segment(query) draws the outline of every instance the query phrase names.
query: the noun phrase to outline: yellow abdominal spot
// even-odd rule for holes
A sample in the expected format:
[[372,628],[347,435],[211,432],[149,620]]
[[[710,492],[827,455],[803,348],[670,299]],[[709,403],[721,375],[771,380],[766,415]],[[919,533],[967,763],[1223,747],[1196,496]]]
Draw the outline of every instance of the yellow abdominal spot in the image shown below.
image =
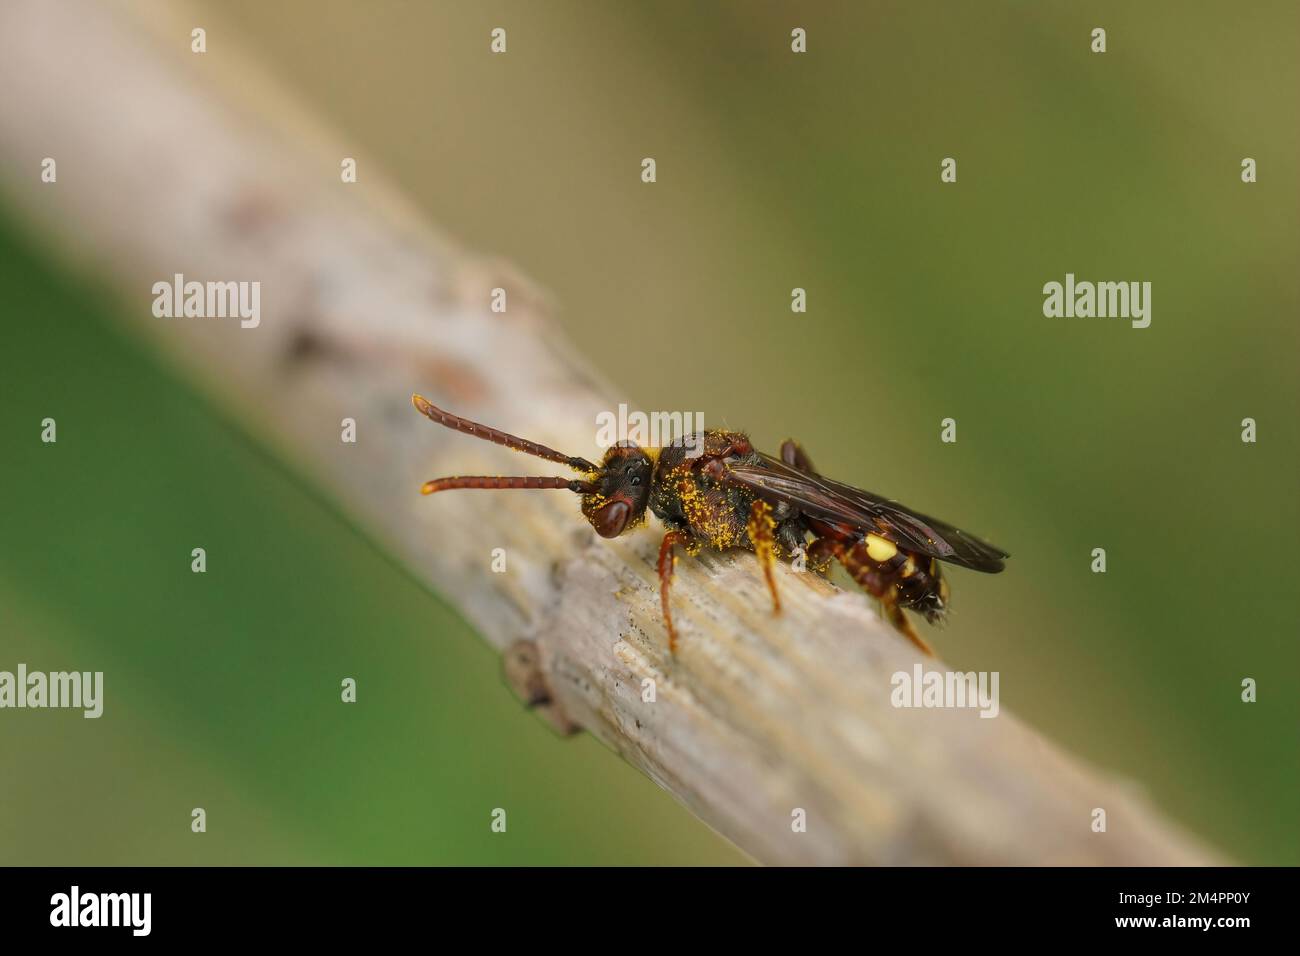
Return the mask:
[[870,533],[866,535],[867,551],[870,558],[877,562],[884,562],[893,558],[898,552],[897,546],[892,542],[882,537]]

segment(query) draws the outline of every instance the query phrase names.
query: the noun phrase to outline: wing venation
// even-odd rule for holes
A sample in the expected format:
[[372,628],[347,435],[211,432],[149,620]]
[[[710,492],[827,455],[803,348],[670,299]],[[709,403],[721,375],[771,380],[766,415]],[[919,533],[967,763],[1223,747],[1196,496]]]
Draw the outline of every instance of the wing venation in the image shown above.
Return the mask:
[[785,501],[809,516],[882,535],[905,549],[975,570],[992,573],[1003,570],[1008,553],[949,524],[914,511],[898,503],[820,475],[800,471],[769,455],[760,454],[756,462],[728,463],[728,478],[774,503]]

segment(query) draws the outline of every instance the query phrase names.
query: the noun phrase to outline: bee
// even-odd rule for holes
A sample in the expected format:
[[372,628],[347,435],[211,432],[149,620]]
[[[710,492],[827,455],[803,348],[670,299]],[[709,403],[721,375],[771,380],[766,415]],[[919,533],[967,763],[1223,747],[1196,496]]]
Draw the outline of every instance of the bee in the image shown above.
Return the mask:
[[580,478],[460,476],[432,479],[421,487],[424,495],[455,489],[556,489],[581,494],[581,512],[599,536],[612,539],[644,523],[648,510],[666,526],[657,561],[662,611],[671,652],[676,653],[677,637],[672,621],[670,595],[678,547],[695,556],[704,548],[721,551],[740,547],[756,553],[777,614],[781,608],[774,572],[774,561],[804,555],[808,567],[823,575],[837,561],[857,584],[880,601],[887,620],[927,655],[933,653],[904,612],[918,612],[934,625],[945,618],[950,592],[940,562],[988,573],[1002,572],[1008,553],[954,527],[879,496],[819,475],[802,447],[790,439],[782,444],[779,458],[755,450],[745,433],[716,429],[681,437],[663,448],[644,449],[626,441],[608,449],[599,465],[445,412],[417,394],[412,396],[413,407],[437,424],[574,469]]

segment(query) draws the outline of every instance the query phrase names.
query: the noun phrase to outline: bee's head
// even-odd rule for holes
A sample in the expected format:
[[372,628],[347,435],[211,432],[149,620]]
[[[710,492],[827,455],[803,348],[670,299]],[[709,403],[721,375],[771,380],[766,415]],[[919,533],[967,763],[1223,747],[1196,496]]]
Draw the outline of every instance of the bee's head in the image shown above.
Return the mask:
[[591,482],[595,490],[583,495],[581,508],[584,516],[600,536],[610,539],[639,524],[644,518],[649,499],[653,472],[653,461],[645,451],[633,444],[622,443],[608,449],[596,476]]
[[463,418],[439,408],[420,395],[412,395],[412,402],[415,408],[435,423],[527,454],[570,467],[582,473],[582,478],[516,476],[457,476],[434,479],[423,484],[422,494],[458,489],[507,490],[540,489],[567,490],[582,495],[582,513],[601,537],[613,538],[642,522],[649,501],[654,464],[650,455],[632,443],[623,443],[610,448],[598,466],[580,457],[567,455],[548,447]]

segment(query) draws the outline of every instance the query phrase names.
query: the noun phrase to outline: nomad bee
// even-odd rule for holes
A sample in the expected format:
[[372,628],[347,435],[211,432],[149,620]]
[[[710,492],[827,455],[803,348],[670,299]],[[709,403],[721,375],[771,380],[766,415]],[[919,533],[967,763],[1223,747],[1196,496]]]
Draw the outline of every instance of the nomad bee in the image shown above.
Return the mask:
[[582,478],[462,476],[435,479],[423,484],[423,495],[453,489],[565,489],[581,495],[581,512],[599,535],[611,539],[644,522],[647,508],[667,527],[658,556],[661,603],[671,651],[677,649],[669,599],[677,545],[694,555],[706,547],[716,550],[746,548],[758,556],[777,613],[781,609],[773,571],[774,560],[804,553],[808,566],[822,574],[837,560],[860,586],[880,600],[889,621],[928,655],[932,652],[903,611],[914,610],[934,624],[946,615],[949,591],[939,561],[993,574],[1002,570],[1007,553],[949,525],[875,495],[821,476],[797,442],[785,440],[778,458],[756,451],[743,433],[714,429],[680,439],[661,449],[643,449],[628,443],[609,448],[599,465],[455,416],[414,394],[413,406],[437,424],[575,469]]

